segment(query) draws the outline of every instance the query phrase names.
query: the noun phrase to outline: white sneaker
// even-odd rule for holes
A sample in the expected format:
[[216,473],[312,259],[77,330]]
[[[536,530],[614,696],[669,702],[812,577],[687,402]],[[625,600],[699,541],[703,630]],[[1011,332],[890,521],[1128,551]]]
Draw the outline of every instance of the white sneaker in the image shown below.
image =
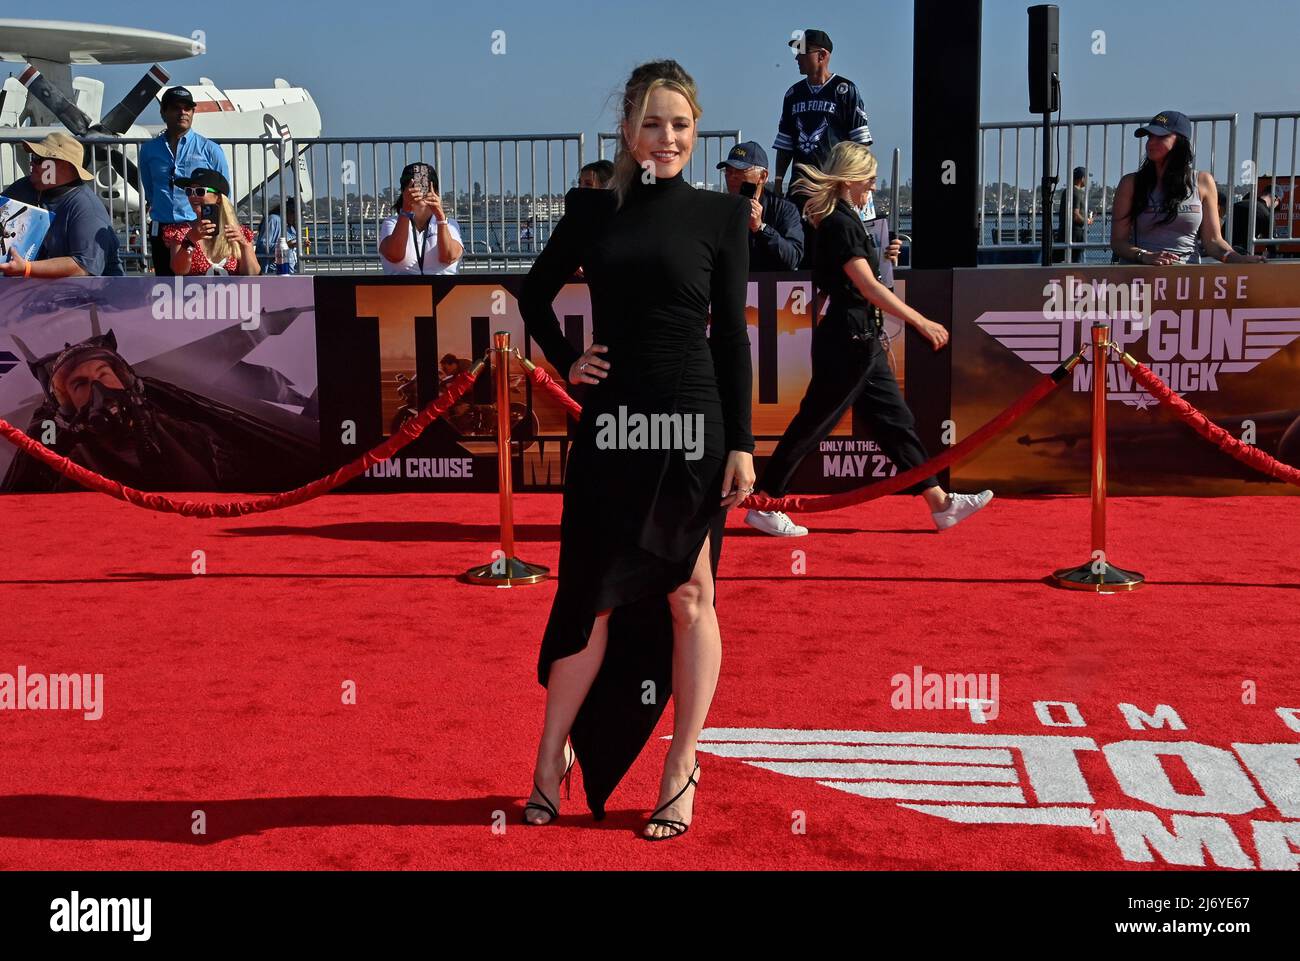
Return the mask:
[[932,512],[932,517],[937,529],[942,531],[952,527],[958,523],[989,504],[994,496],[992,490],[985,490],[976,495],[954,493],[950,494],[950,504],[945,510],[938,512]]
[[808,529],[793,523],[787,515],[779,511],[760,511],[751,509],[746,513],[745,522],[751,526],[765,533],[776,536],[794,537],[808,535]]

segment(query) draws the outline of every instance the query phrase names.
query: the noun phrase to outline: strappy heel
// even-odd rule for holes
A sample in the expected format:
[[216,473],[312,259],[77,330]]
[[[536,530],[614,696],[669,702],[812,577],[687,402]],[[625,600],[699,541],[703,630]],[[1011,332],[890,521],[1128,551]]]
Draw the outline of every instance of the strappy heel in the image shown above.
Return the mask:
[[693,785],[698,785],[695,775],[699,773],[700,766],[697,760],[693,771],[686,785],[672,798],[654,811],[646,823],[672,828],[672,833],[664,834],[656,837],[642,834],[643,839],[650,841],[657,841],[675,838],[685,833],[690,825],[677,819],[654,817],[660,812],[671,806]]
[[[543,803],[539,804],[530,801],[525,804],[524,811],[524,824],[531,826],[542,826],[554,822],[559,816],[559,812],[534,779],[534,788],[542,799]],[[564,791],[564,799],[571,799],[571,774],[576,758],[576,751],[574,751],[568,762],[565,773],[562,778],[560,784]],[[528,819],[525,813],[529,810],[538,810],[548,813],[549,817],[547,821],[533,821]],[[571,749],[567,741],[565,747]]]

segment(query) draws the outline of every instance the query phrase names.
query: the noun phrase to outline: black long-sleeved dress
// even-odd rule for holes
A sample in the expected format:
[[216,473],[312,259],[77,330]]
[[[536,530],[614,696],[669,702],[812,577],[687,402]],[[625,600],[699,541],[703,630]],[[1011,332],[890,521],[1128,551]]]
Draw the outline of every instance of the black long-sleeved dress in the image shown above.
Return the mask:
[[[600,819],[606,801],[651,736],[671,692],[673,629],[667,595],[689,579],[707,534],[711,566],[716,577],[726,515],[719,506],[727,452],[754,450],[751,428],[751,361],[745,309],[748,268],[749,203],[739,196],[693,189],[680,175],[645,184],[638,178],[618,211],[613,191],[577,187],[567,192],[565,212],[522,286],[520,307],[527,332],[564,379],[581,352],[565,338],[551,302],[581,264],[590,289],[594,342],[608,346],[609,376],[587,390],[565,477],[557,590],[543,638],[538,666],[539,681],[546,686],[552,661],[585,649],[598,611],[611,610],[606,657],[570,731],[590,809]],[[624,423],[635,424],[635,415],[681,415],[680,426],[703,424],[702,445],[693,434],[676,434],[677,449],[644,449],[656,439],[629,433],[614,447],[598,427],[618,422],[621,407],[626,408]]]

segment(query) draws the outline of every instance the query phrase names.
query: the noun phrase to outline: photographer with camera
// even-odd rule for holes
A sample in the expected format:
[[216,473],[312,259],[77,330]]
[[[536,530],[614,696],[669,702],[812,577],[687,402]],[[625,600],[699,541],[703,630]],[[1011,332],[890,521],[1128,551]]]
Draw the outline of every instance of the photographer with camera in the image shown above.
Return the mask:
[[249,276],[261,274],[261,268],[254,250],[254,236],[250,228],[239,223],[237,212],[229,198],[229,183],[219,171],[199,167],[189,177],[176,179],[177,187],[183,189],[197,220],[163,226],[161,235],[169,253],[168,263],[175,276],[196,276],[220,273]]
[[458,224],[446,215],[440,195],[436,169],[426,163],[419,162],[406,165],[400,176],[401,197],[394,206],[395,212],[381,223],[379,237],[380,260],[384,273],[400,275],[431,275],[456,273],[464,249]]
[[724,169],[728,192],[746,197],[751,202],[751,216],[749,228],[750,271],[788,271],[797,270],[804,254],[804,233],[798,207],[767,188],[768,174],[766,153],[757,142],[748,141],[734,145],[725,160],[717,164],[717,169]]
[[176,86],[165,90],[158,105],[166,128],[151,140],[140,146],[138,167],[141,185],[149,211],[151,260],[157,276],[172,276],[168,247],[162,234],[171,226],[192,227],[193,211],[183,191],[181,180],[201,168],[217,171],[228,181],[231,175],[227,159],[221,147],[192,129],[196,106],[192,93],[186,87]]

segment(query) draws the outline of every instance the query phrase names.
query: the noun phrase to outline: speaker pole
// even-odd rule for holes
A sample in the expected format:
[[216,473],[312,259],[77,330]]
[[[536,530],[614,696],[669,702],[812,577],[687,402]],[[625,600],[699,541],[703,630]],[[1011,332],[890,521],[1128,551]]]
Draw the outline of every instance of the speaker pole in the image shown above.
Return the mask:
[[[1042,266],[1051,266],[1053,258],[1053,243],[1052,216],[1057,178],[1052,175],[1052,125],[1051,114],[1059,108],[1059,8],[1051,3],[1028,7],[1028,55],[1029,113],[1041,113],[1043,139],[1041,197],[1042,201],[1041,222]],[[1066,216],[1063,203],[1062,218]]]

